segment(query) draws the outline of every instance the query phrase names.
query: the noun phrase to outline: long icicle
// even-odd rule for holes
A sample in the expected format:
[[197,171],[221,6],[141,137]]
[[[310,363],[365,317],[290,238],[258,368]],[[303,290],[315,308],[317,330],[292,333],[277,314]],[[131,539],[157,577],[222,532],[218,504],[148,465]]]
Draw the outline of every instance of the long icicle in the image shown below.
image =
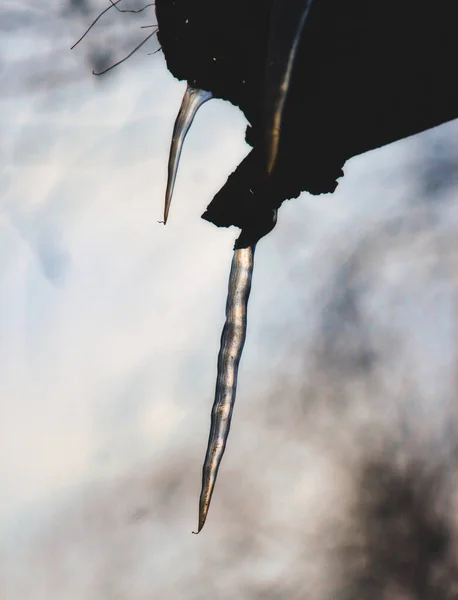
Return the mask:
[[197,534],[201,531],[205,523],[220,464],[224,453],[229,432],[236,395],[238,368],[243,349],[246,336],[247,320],[247,306],[250,293],[254,261],[255,245],[235,250],[233,256],[229,280],[226,308],[226,321],[222,333],[220,349],[218,357],[217,378],[214,403],[212,408],[210,432],[202,475],[202,486],[199,505],[199,520]]
[[184,141],[191,125],[199,108],[206,102],[212,98],[212,93],[207,91],[194,88],[188,85],[182,100],[179,112],[175,121],[170,149],[168,167],[168,176],[164,209],[164,225],[167,222],[181,154]]

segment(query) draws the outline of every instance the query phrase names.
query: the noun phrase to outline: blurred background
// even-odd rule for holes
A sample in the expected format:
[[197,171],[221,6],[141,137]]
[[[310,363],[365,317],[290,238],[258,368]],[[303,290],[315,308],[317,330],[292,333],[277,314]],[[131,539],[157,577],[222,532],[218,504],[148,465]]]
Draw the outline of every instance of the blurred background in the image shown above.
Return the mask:
[[[148,599],[302,598],[305,589],[329,585],[322,567],[337,539],[329,531],[344,531],[351,494],[348,473],[379,434],[397,429],[399,405],[440,429],[453,397],[457,233],[458,125],[456,121],[349,161],[335,195],[314,197],[306,194],[281,206],[277,228],[258,245],[249,314],[249,324],[231,433],[206,526],[199,536],[190,535],[196,525],[202,463],[207,441],[234,230],[219,230],[199,218],[208,203],[249,149],[244,142],[245,120],[238,110],[223,101],[211,101],[201,109],[185,145],[169,223],[160,226],[172,127],[186,85],[168,74],[155,36],[128,60],[102,77],[91,75],[120,60],[153,30],[141,28],[155,23],[154,6],[137,15],[109,10],[74,50],[69,49],[108,3],[103,0],[37,1],[3,0],[0,7],[0,572],[1,600]],[[136,9],[144,5],[132,0],[121,7]]]

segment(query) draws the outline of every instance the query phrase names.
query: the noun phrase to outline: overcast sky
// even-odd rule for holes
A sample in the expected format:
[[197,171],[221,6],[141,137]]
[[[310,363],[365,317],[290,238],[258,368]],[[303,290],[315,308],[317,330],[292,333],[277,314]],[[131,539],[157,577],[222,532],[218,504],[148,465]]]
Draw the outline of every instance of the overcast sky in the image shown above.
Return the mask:
[[[456,219],[449,189],[440,190],[434,174],[456,154],[456,122],[354,159],[345,167],[345,177],[334,196],[311,197],[305,194],[281,207],[278,227],[258,245],[246,344],[230,441],[205,531],[197,538],[189,534],[196,525],[201,465],[206,444],[231,253],[236,230],[219,230],[199,218],[207,204],[248,150],[244,140],[245,120],[237,109],[219,100],[203,106],[187,139],[167,228],[161,224],[167,156],[173,124],[185,86],[167,72],[162,54],[146,55],[158,47],[155,41],[101,82],[92,76],[88,53],[97,47],[98,32],[71,53],[69,47],[97,13],[95,9],[73,21],[63,17],[57,3],[41,1],[32,10],[6,1],[0,43],[0,490],[0,594],[4,600],[119,598],[206,598],[225,597],[221,590],[235,590],[234,573],[245,578],[242,565],[222,572],[218,548],[233,527],[240,534],[256,522],[256,540],[266,542],[249,576],[261,586],[288,564],[289,545],[277,535],[284,515],[279,518],[274,500],[282,497],[291,442],[281,429],[256,427],[256,413],[277,379],[282,364],[293,363],[294,350],[314,332],[319,314],[320,292],[360,243],[413,209],[428,220],[431,210],[421,199],[427,184],[438,194],[436,229],[416,238],[408,227],[409,248],[398,255],[383,251],[367,269],[384,274],[371,297],[371,314],[378,314],[393,299],[392,286],[408,290],[396,306],[397,331],[416,332],[418,343],[430,351],[431,381],[447,361],[452,286],[428,269],[427,254],[436,265],[437,239],[450,239]],[[265,495],[272,498],[262,517],[242,502],[248,492],[260,503]],[[272,470],[252,461],[267,443],[266,457],[276,456]],[[425,291],[424,280],[441,280],[438,295]],[[196,576],[202,587],[188,588]],[[284,553],[278,567],[278,546]]]

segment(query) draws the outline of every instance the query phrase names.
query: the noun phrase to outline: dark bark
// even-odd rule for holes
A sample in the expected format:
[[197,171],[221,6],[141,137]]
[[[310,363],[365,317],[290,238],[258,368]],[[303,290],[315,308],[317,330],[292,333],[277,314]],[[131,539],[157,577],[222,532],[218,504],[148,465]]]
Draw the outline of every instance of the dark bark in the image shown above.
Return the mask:
[[265,178],[263,139],[264,90],[269,23],[272,1],[248,0],[224,3],[207,0],[157,0],[156,5],[160,41],[169,70],[176,78],[188,81],[192,86],[205,89],[239,107],[249,122],[246,140],[254,149],[230,177],[209,206],[203,217],[219,226],[235,225],[245,230],[242,239],[244,244],[254,241],[263,221],[270,219],[271,209],[278,208],[285,199],[296,197],[303,191],[317,194],[334,192],[346,161],[352,157],[422,131],[458,117],[458,89],[454,76],[458,51],[458,4],[452,0],[437,0],[433,3],[404,0],[392,4],[365,0],[315,0],[303,33],[285,111],[278,164],[268,183]]

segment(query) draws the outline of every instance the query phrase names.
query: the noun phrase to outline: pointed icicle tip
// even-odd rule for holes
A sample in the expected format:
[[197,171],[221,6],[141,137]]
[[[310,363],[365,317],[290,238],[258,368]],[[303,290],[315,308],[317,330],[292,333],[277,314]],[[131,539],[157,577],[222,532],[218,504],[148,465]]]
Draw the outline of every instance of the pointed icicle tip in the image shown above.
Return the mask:
[[206,102],[212,98],[212,93],[207,91],[194,88],[188,85],[182,100],[179,112],[175,121],[169,155],[168,166],[168,175],[164,209],[164,224],[167,223],[173,192],[179,165],[183,144],[190,127],[199,108]]

